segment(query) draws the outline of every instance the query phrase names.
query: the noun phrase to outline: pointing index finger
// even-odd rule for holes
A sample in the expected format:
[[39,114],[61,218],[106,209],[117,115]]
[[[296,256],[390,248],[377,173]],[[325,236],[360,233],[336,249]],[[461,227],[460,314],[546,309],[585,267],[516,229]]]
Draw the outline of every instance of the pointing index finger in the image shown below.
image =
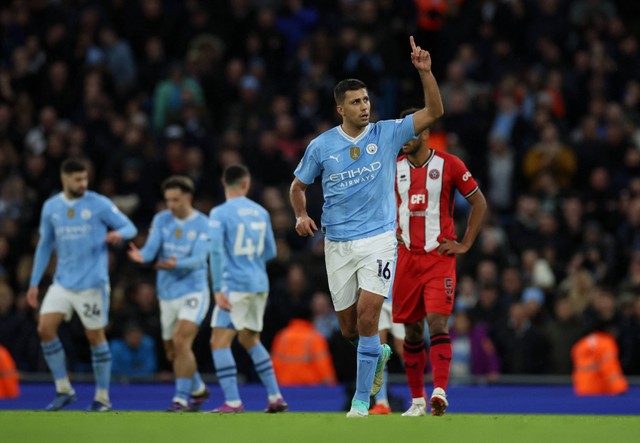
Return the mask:
[[410,44],[413,52],[414,51],[416,50],[416,45],[414,39],[414,38],[411,34],[410,39]]

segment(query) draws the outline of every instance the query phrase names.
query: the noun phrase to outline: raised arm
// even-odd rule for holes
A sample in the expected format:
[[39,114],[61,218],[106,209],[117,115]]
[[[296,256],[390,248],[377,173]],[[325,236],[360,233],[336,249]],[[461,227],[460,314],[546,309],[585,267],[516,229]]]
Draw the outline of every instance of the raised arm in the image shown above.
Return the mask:
[[290,188],[290,200],[296,219],[296,225],[295,227],[297,234],[304,237],[309,236],[314,237],[314,232],[318,230],[318,229],[315,223],[308,215],[306,209],[306,193],[307,185],[297,178],[294,178]]
[[429,52],[416,45],[412,35],[410,41],[412,51],[411,56],[411,61],[418,71],[423,88],[425,107],[414,114],[414,130],[416,135],[426,129],[444,114],[444,110],[439,89],[435,78],[431,70],[432,61]]

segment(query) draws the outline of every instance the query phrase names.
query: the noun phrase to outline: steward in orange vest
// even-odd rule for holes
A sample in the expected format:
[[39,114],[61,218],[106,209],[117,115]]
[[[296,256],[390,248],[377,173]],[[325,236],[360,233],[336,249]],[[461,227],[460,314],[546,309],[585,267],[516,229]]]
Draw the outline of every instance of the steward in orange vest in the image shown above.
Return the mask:
[[0,345],[0,399],[16,398],[20,395],[19,386],[19,379],[15,363],[11,355],[6,348]]
[[293,318],[288,325],[275,336],[271,351],[273,365],[277,380],[282,386],[301,385],[336,385],[336,376],[327,341],[323,335],[315,329],[313,324],[309,319],[311,314],[306,307],[305,313],[299,312],[297,316],[302,318]]
[[574,367],[573,374],[573,384],[576,395],[614,395],[623,393],[628,390],[628,383],[622,371],[618,354],[618,347],[614,337],[609,333],[601,331],[595,331],[580,339],[572,348],[571,355]]

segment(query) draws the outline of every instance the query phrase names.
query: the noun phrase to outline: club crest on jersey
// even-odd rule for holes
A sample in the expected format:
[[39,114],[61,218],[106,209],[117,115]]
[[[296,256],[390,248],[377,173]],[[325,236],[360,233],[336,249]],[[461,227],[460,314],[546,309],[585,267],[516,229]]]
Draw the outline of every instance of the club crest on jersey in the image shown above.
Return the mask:
[[88,220],[91,216],[92,214],[90,210],[85,208],[85,209],[82,210],[80,215],[83,220]]
[[181,228],[177,228],[174,233],[176,239],[180,239],[182,237],[183,231]]
[[197,235],[197,234],[195,230],[189,230],[187,234],[187,239],[190,241],[194,241]]
[[438,179],[440,177],[440,173],[438,170],[434,169],[433,168],[430,172],[429,170],[429,177],[434,180]]
[[67,211],[67,216],[70,220],[71,219],[75,216],[75,212],[74,208],[69,208]]
[[354,146],[350,148],[350,156],[353,160],[357,160],[360,156],[361,152],[360,147],[356,146]]
[[372,143],[372,144],[367,145],[366,150],[367,153],[371,155],[375,154],[376,153],[378,149],[377,145]]

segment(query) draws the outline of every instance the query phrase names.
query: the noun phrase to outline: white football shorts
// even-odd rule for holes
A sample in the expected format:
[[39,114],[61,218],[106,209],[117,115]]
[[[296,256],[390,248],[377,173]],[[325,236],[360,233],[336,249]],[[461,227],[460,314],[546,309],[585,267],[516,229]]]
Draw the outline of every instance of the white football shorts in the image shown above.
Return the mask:
[[215,307],[212,315],[211,324],[212,329],[218,327],[223,328],[234,329],[238,331],[245,329],[257,332],[261,332],[263,328],[264,313],[266,308],[268,293],[266,292],[257,293],[253,292],[230,292],[227,294],[232,306],[231,311],[225,311],[216,306]]
[[189,293],[175,299],[169,300],[160,300],[160,314],[163,340],[170,340],[175,330],[178,320],[186,320],[194,323],[199,326],[208,312],[210,301],[210,295],[209,291],[196,292]]
[[325,239],[325,258],[329,287],[335,310],[340,311],[348,308],[357,302],[359,288],[387,298],[392,288],[397,254],[397,240],[394,231],[389,231],[375,236],[351,241],[338,242]]
[[108,284],[101,288],[94,288],[76,291],[67,289],[57,284],[53,284],[49,288],[42,302],[40,314],[55,313],[62,313],[66,322],[70,321],[74,311],[78,314],[85,329],[92,330],[101,329],[107,326],[108,320],[108,313],[110,301],[110,287]]
[[395,338],[400,339],[404,339],[405,333],[404,324],[400,323],[393,323],[392,318],[392,303],[387,301],[383,303],[380,315],[379,324],[378,330],[389,330],[391,334]]

